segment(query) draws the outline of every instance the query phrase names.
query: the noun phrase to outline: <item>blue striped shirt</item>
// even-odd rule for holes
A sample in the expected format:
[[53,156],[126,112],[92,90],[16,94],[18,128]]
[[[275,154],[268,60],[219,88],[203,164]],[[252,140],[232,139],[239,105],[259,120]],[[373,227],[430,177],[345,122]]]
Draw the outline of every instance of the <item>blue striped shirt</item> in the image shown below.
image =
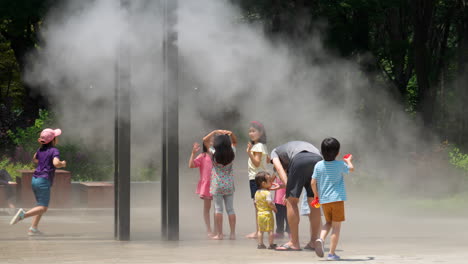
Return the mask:
[[340,201],[346,201],[347,197],[345,187],[343,173],[349,173],[349,168],[347,164],[343,161],[324,161],[322,160],[315,165],[314,171],[312,177],[314,180],[316,178],[319,195],[320,203],[323,204]]

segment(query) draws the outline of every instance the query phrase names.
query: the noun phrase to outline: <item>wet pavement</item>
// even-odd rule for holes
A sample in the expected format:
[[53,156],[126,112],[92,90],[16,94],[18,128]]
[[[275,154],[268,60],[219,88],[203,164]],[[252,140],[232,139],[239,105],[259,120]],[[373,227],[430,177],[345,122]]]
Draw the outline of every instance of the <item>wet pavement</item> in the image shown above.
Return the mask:
[[[181,241],[173,242],[163,241],[159,235],[159,218],[157,209],[136,209],[132,211],[132,242],[119,242],[113,240],[113,213],[111,209],[77,210],[52,210],[43,219],[40,228],[46,235],[39,237],[29,237],[26,233],[30,223],[28,219],[13,226],[7,225],[10,217],[0,211],[0,263],[180,263],[319,263],[324,259],[319,259],[312,251],[293,252],[280,252],[256,249],[256,241],[246,239],[242,236],[250,232],[250,222],[241,217],[238,225],[237,240],[212,241],[205,238],[201,218],[192,218],[201,207],[181,211]],[[416,216],[406,217],[402,215],[376,214],[365,208],[348,209],[348,220],[344,225],[338,253],[344,260],[359,263],[467,263],[468,221],[463,217],[432,217]],[[301,218],[301,243],[305,245],[307,238],[306,218]],[[284,238],[276,243],[285,242]]]

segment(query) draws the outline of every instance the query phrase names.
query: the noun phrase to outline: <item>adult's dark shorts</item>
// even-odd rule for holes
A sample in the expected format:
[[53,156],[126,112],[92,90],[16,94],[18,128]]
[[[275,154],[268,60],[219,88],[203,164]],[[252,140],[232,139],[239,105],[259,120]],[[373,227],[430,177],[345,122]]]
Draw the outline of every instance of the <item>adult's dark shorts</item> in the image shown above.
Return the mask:
[[322,160],[321,156],[317,154],[308,152],[302,152],[297,154],[296,154],[290,163],[288,173],[288,177],[286,189],[286,197],[292,197],[299,198],[303,189],[304,187],[307,193],[307,197],[315,197],[310,184],[311,179],[316,163]]

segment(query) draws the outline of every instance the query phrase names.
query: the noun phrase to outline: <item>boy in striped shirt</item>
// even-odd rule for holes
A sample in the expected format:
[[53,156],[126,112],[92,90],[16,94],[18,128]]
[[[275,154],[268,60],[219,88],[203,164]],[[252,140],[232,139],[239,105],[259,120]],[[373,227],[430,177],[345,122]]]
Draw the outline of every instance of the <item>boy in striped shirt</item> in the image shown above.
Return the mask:
[[316,164],[312,177],[311,186],[313,191],[319,198],[322,207],[326,222],[321,231],[320,238],[315,241],[315,252],[320,257],[324,257],[324,241],[331,229],[330,244],[330,250],[328,256],[328,260],[341,260],[335,253],[339,238],[341,226],[341,222],[345,221],[344,202],[347,199],[343,175],[354,171],[354,167],[352,163],[352,155],[341,161],[334,160],[339,155],[340,145],[339,141],[334,138],[325,138],[321,145],[321,151],[324,159]]

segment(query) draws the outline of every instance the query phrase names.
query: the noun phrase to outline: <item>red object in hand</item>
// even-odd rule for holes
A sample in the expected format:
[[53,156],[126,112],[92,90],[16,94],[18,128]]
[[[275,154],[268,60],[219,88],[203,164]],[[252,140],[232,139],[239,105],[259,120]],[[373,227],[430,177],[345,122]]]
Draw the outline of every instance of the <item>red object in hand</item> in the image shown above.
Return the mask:
[[316,208],[320,208],[320,206],[321,206],[319,202],[319,198],[317,197],[313,198],[315,199],[310,203],[311,206]]
[[351,155],[352,154],[347,154],[343,156],[343,159],[348,159]]

